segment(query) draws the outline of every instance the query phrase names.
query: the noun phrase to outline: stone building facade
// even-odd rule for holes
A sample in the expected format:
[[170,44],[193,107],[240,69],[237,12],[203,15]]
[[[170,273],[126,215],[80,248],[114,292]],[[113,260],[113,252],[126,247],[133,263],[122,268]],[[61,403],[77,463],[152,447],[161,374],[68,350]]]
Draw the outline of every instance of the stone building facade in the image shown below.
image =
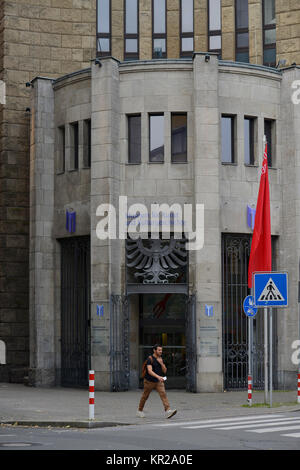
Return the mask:
[[[109,198],[118,195],[110,189],[124,183],[124,193],[133,197],[166,193],[182,201],[204,201],[209,207],[209,220],[214,225],[211,253],[195,255],[210,261],[215,257],[219,265],[221,258],[221,233],[250,233],[248,229],[239,225],[235,217],[227,218],[228,205],[235,214],[240,214],[240,190],[247,188],[247,201],[255,203],[258,182],[255,169],[242,166],[217,165],[217,161],[195,159],[198,134],[194,130],[200,121],[194,118],[198,111],[192,102],[198,86],[196,69],[201,62],[201,75],[205,69],[200,56],[181,56],[180,0],[166,0],[166,58],[171,62],[159,65],[153,56],[152,19],[153,1],[139,1],[139,64],[125,62],[125,0],[111,0],[111,54],[116,60],[103,59],[96,40],[99,32],[96,0],[2,0],[1,5],[1,78],[6,84],[6,106],[1,106],[0,267],[0,337],[6,344],[6,365],[0,366],[0,381],[23,382],[30,368],[30,382],[38,384],[59,383],[60,369],[59,331],[60,327],[58,269],[60,255],[58,239],[66,237],[64,216],[67,207],[76,208],[77,221],[76,236],[91,236],[92,269],[91,300],[91,315],[97,305],[104,305],[104,313],[112,294],[124,295],[124,279],[111,271],[111,256],[123,263],[125,258],[117,255],[115,247],[98,246],[100,240],[94,240],[96,191]],[[241,102],[250,82],[263,80],[257,88],[266,90],[269,98],[253,105],[247,113],[256,116],[257,135],[262,136],[263,115],[279,123],[276,132],[276,171],[271,170],[275,201],[284,193],[282,218],[274,211],[276,243],[279,267],[289,268],[295,254],[281,248],[283,238],[297,244],[297,216],[293,220],[295,227],[291,229],[290,215],[297,214],[297,203],[290,180],[297,177],[290,167],[295,164],[294,139],[287,139],[289,168],[280,167],[281,143],[296,125],[294,120],[290,127],[279,125],[294,108],[289,99],[291,77],[297,78],[298,68],[294,67],[282,73],[240,66],[239,73],[233,64],[216,65],[216,57],[212,53],[209,65],[215,75],[218,90],[207,90],[220,97],[214,105],[209,104],[209,115],[236,114],[225,101],[233,102],[237,96],[225,97],[231,85],[224,77],[243,77],[235,90]],[[171,120],[171,111],[186,112],[188,116],[189,154],[191,158],[181,174],[180,166],[169,165],[167,175],[154,165],[146,171],[146,146],[143,151],[144,162],[138,167],[125,165],[126,145],[125,118],[126,113],[143,113],[144,145],[147,140],[146,114],[150,112],[166,112],[165,123]],[[285,58],[287,66],[300,61],[299,2],[276,0],[276,63]],[[159,109],[140,105],[130,111],[124,108],[123,119],[119,119],[118,103],[134,102],[127,88],[137,85],[140,101],[147,100],[140,89],[144,68],[146,73],[171,75],[175,81],[182,80],[183,92],[170,82],[170,95],[162,83],[164,106]],[[249,63],[264,65],[263,0],[248,0]],[[222,0],[220,13],[221,59],[229,62],[237,60],[235,0]],[[114,139],[114,148],[119,146],[118,153],[97,137],[92,137],[91,166],[87,165],[86,132],[89,119],[95,127],[94,112],[105,121],[108,102],[113,109],[109,128],[114,138],[118,128],[120,141]],[[193,51],[209,50],[208,1],[193,0]],[[291,375],[289,338],[296,325],[292,316],[283,326],[284,338],[278,342],[280,383],[291,383],[285,377]],[[206,302],[213,303],[221,325],[220,272],[216,273],[217,266],[214,261],[209,269],[219,294],[214,299],[202,297],[208,285],[198,277],[201,294],[197,301],[202,316]],[[205,369],[209,369],[210,383],[222,384],[222,358],[205,359],[205,368],[199,366],[198,389],[204,390]],[[219,155],[219,125],[215,121],[203,123],[202,132],[209,131],[202,148]],[[79,122],[79,171],[72,171],[71,123]],[[93,110],[93,94],[101,94],[94,75],[105,70],[107,74],[106,86],[112,87],[100,100],[100,110]],[[58,160],[61,135],[57,129],[65,127],[66,171],[54,177],[60,168],[54,167],[53,152]],[[109,360],[95,352],[89,355],[97,357],[96,368],[108,389]],[[95,162],[95,144],[105,155],[112,154],[105,178],[97,181],[103,170],[101,162]],[[198,290],[191,269],[189,295]],[[243,138],[237,137],[235,144],[241,159]],[[100,336],[102,318],[97,316],[94,331]],[[100,69],[90,63],[98,54],[103,65]],[[257,137],[256,158],[260,158],[262,147],[261,139]],[[236,118],[237,135],[241,137],[242,119]],[[222,349],[222,335],[218,326],[218,352]],[[100,351],[102,346],[89,337],[89,344]],[[42,93],[39,97],[44,109],[33,100],[36,92]],[[33,118],[33,107],[40,116],[29,128]],[[296,266],[292,264],[293,282],[297,281]],[[177,97],[177,110],[171,104],[173,95]],[[201,183],[200,190],[195,183],[196,173]],[[102,256],[106,262],[99,267],[97,263]],[[124,164],[112,161],[119,155]],[[107,335],[103,351],[107,349],[109,340]],[[290,224],[281,226],[286,216]],[[217,197],[223,204],[217,209]],[[196,263],[191,254],[190,266]],[[108,273],[110,277],[105,281],[101,278]],[[37,125],[39,132],[31,135]],[[211,177],[215,186],[207,183]],[[245,77],[249,77],[249,83],[244,84]],[[255,111],[256,104],[261,113]]]

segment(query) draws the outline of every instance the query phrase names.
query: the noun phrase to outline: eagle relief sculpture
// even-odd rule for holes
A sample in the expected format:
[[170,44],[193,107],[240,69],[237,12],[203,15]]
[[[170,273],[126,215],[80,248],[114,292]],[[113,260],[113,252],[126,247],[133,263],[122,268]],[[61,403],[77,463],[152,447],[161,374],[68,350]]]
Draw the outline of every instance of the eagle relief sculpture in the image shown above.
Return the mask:
[[135,240],[129,239],[126,240],[126,267],[134,270],[134,277],[145,284],[165,284],[171,282],[175,282],[180,275],[180,271],[187,265],[187,252],[185,248],[185,239],[174,239],[173,237],[167,240],[161,239],[143,239],[139,238]]

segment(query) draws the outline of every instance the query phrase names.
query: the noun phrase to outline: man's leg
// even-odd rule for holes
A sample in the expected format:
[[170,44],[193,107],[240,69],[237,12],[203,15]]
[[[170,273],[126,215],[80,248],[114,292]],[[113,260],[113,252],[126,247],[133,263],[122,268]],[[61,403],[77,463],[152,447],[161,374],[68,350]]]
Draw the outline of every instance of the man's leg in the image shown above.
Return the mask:
[[163,382],[159,382],[157,383],[156,384],[156,389],[162,401],[164,408],[165,411],[168,411],[170,408],[169,402],[167,396],[165,389],[165,386]]
[[139,411],[143,411],[144,405],[150,394],[153,389],[154,387],[155,389],[156,382],[152,382],[145,380],[144,381],[144,390],[141,398],[140,401],[138,409]]

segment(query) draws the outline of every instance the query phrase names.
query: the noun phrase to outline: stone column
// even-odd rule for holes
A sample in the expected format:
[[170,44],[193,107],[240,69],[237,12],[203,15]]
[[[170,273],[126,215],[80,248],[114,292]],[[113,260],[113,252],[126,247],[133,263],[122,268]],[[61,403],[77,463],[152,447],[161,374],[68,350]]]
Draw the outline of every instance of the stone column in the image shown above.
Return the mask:
[[[194,168],[194,204],[204,204],[204,248],[195,252],[195,285],[197,300],[197,353],[198,359],[197,382],[197,391],[202,392],[212,392],[221,391],[223,383],[222,376],[222,314],[221,291],[221,252],[219,174],[220,163],[219,150],[219,134],[218,75],[218,60],[216,55],[211,55],[209,62],[205,62],[205,54],[195,54],[194,59],[194,151],[195,155]],[[213,316],[208,318],[205,314],[205,304],[213,305]]]
[[226,2],[222,2],[222,60],[228,60],[235,61],[235,10],[233,2]]
[[249,0],[249,59],[250,63],[257,64],[263,64],[263,47],[262,24],[262,4],[261,0]]
[[283,270],[289,271],[289,307],[285,309],[278,309],[277,314],[278,348],[278,389],[294,389],[296,398],[297,384],[296,370],[298,366],[292,363],[292,353],[296,350],[291,348],[293,342],[298,339],[298,288],[300,252],[300,126],[300,104],[293,104],[292,95],[296,90],[292,88],[293,81],[300,80],[300,68],[292,68],[283,73],[281,97],[281,116],[280,121],[277,125],[277,132],[281,132],[281,147],[277,148],[278,153],[281,153],[282,166],[282,214],[281,225],[282,229],[278,247],[279,261],[278,271]]
[[[111,58],[101,58],[102,66],[92,65],[92,85],[91,95],[92,111],[91,115],[92,135],[91,168],[91,362],[92,368],[95,372],[95,385],[97,389],[110,390],[110,362],[109,358],[110,340],[110,317],[109,304],[111,294],[121,295],[121,242],[117,239],[110,239],[102,240],[97,237],[96,232],[97,225],[103,218],[96,214],[98,206],[102,204],[111,204],[115,208],[118,215],[118,198],[120,190],[120,160],[119,137],[119,78],[118,61]],[[104,315],[100,317],[96,315],[97,305],[104,305]],[[118,222],[116,236],[118,237]]]
[[37,386],[51,386],[55,384],[55,319],[54,296],[54,269],[55,241],[52,237],[54,214],[54,102],[52,83],[50,79],[38,78],[33,81],[31,101],[31,130],[30,153],[30,258],[29,262],[30,278],[30,359],[29,382]]

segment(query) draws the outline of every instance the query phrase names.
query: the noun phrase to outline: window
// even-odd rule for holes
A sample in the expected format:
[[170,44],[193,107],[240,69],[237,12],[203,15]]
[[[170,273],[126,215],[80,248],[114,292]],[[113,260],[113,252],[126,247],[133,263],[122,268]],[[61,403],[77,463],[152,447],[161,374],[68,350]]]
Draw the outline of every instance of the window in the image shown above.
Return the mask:
[[84,120],[83,125],[83,134],[84,144],[83,142],[84,153],[83,157],[84,159],[84,166],[88,168],[91,167],[91,121],[89,118],[88,120]]
[[152,58],[159,58],[166,57],[166,27],[167,29],[166,22],[166,0],[152,0],[152,10],[153,14],[152,27]]
[[58,172],[60,173],[64,173],[65,171],[65,126],[62,126],[58,127],[58,157],[59,155],[58,162]]
[[172,163],[182,163],[187,161],[187,113],[172,113],[171,118],[171,159]]
[[276,25],[275,4],[275,0],[263,0],[263,51],[264,55],[263,59],[264,61],[264,65],[275,67],[276,65]]
[[164,162],[164,115],[162,114],[149,115],[149,162]]
[[128,163],[141,163],[141,115],[133,115],[128,117]]
[[246,165],[254,165],[255,159],[255,119],[253,118],[245,117],[244,120],[244,161]]
[[97,0],[97,55],[107,56],[111,54],[111,5],[110,0]]
[[234,116],[222,115],[221,122],[221,159],[222,163],[234,163],[235,156],[234,147],[234,128],[235,120]]
[[268,167],[272,167],[274,163],[274,144],[275,138],[274,140],[275,126],[275,121],[267,119],[265,119],[264,124],[264,132],[267,142],[268,148],[267,146],[268,162]]
[[71,157],[71,169],[76,170],[78,170],[79,158],[79,131],[78,122],[74,122],[76,123],[71,123],[70,128],[70,137]]
[[248,9],[248,0],[236,0],[235,16],[236,34],[236,61],[241,62],[249,62],[249,32]]
[[222,43],[221,36],[221,0],[208,0],[208,50],[211,52],[217,52],[221,56]]
[[181,52],[181,56],[192,56],[194,49],[194,25],[193,4],[193,0],[180,0],[180,30]]
[[139,24],[138,20],[139,16],[139,4],[138,0],[125,0],[125,31],[124,38],[125,42],[124,55],[124,59],[139,59],[139,43],[138,39],[139,29]]

